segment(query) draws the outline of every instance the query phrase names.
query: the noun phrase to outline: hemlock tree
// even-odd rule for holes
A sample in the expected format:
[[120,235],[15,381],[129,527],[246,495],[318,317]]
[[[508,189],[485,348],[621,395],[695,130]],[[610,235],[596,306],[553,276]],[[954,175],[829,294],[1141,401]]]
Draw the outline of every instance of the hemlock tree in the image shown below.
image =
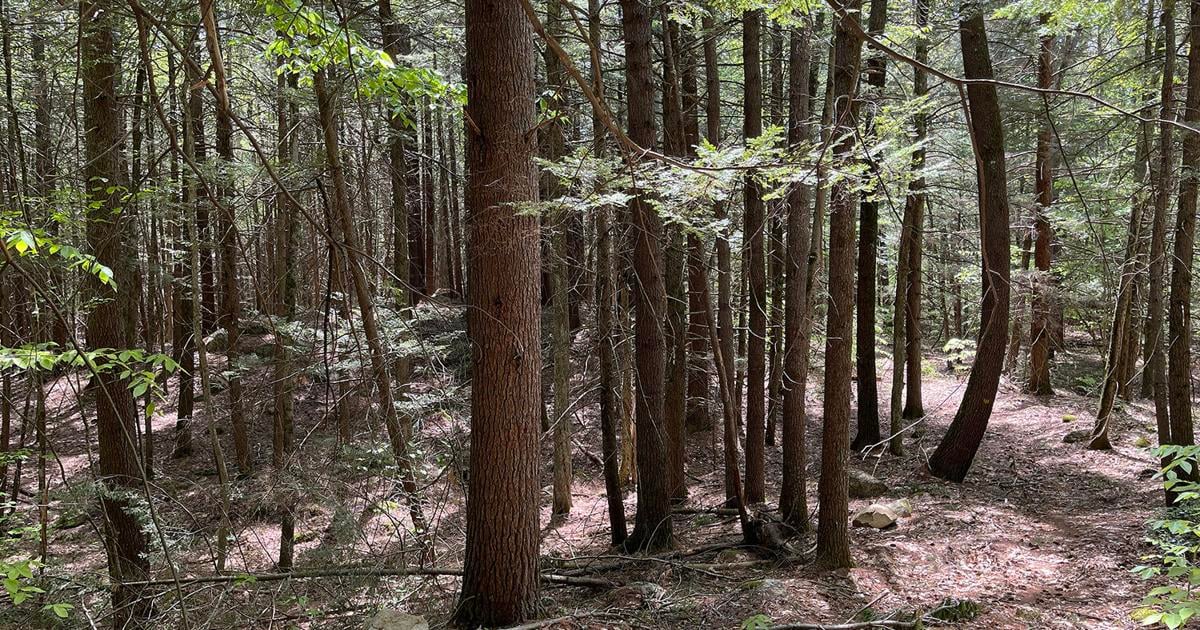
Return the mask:
[[[626,548],[651,551],[671,547],[673,536],[667,466],[666,428],[664,419],[665,343],[662,320],[666,312],[666,292],[663,275],[662,222],[650,201],[648,191],[634,188],[627,212],[629,232],[633,241],[633,256],[635,319],[634,344],[635,349],[636,409],[637,508],[634,529],[625,544]],[[651,10],[646,0],[622,0],[622,29],[625,48],[628,131],[628,139],[642,147],[652,149],[656,146],[655,101],[651,57]]]
[[[1009,210],[1002,121],[995,84],[985,82],[968,84],[967,91],[970,128],[975,140],[980,221],[982,294],[978,349],[960,406],[947,432],[929,461],[929,467],[935,476],[959,483],[965,478],[985,433],[998,389],[1008,337],[1010,256]],[[960,35],[965,78],[990,81],[993,77],[984,18],[984,7],[972,0],[966,0],[961,7]]]
[[537,607],[539,531],[539,428],[541,407],[540,302],[539,218],[521,208],[539,197],[533,159],[537,151],[534,73],[535,56],[531,28],[519,4],[469,0],[466,5],[466,60],[464,69],[468,93],[467,115],[474,125],[467,128],[467,186],[468,334],[473,346],[472,368],[470,477],[467,494],[466,554],[458,620],[465,625],[508,625],[533,616]]
[[[852,566],[848,525],[848,496],[849,422],[851,398],[851,355],[854,302],[855,207],[857,196],[851,180],[843,177],[836,180],[830,193],[829,218],[828,296],[826,328],[823,423],[820,478],[818,484],[819,501],[816,564],[826,570]],[[856,149],[854,111],[862,48],[861,25],[857,22],[862,0],[850,0],[835,18],[831,88],[833,104],[831,137],[837,140],[833,150],[835,164],[846,165],[852,161]]]

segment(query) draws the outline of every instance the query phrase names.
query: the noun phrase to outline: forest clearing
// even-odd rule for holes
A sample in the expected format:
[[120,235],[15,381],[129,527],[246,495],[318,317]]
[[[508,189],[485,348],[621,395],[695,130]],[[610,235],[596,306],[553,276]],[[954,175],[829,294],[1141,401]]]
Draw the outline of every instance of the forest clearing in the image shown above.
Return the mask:
[[422,3],[405,0],[0,0],[0,628],[367,628],[735,628],[739,630],[1189,627],[1200,607],[1200,448],[1195,443],[1196,368],[1192,280],[1200,183],[1200,0],[474,0]]

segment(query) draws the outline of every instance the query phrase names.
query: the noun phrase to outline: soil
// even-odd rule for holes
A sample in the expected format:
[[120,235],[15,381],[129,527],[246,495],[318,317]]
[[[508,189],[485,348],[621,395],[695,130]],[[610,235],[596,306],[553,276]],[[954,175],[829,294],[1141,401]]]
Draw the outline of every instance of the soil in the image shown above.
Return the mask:
[[[929,610],[949,598],[977,603],[978,616],[960,626],[986,628],[1135,628],[1130,614],[1148,587],[1129,571],[1148,549],[1142,540],[1146,523],[1162,500],[1162,491],[1150,475],[1155,463],[1141,439],[1153,440],[1152,410],[1140,401],[1126,406],[1111,429],[1115,451],[1097,452],[1061,440],[1068,431],[1090,428],[1096,400],[1088,381],[1071,376],[1072,358],[1096,354],[1091,348],[1060,355],[1060,385],[1054,397],[1029,397],[1006,378],[982,447],[964,484],[947,483],[929,475],[924,464],[952,417],[965,384],[965,372],[928,369],[924,379],[925,419],[905,441],[906,455],[853,456],[851,464],[885,481],[890,489],[881,500],[909,499],[913,512],[889,530],[852,529],[856,568],[830,574],[808,568],[814,537],[811,532],[790,541],[791,557],[773,560],[739,547],[737,519],[717,509],[723,498],[718,429],[689,436],[689,498],[676,517],[676,552],[653,557],[627,557],[610,547],[593,396],[583,395],[575,411],[574,510],[561,522],[550,522],[550,439],[545,440],[542,547],[548,569],[609,580],[612,588],[548,585],[542,590],[542,617],[554,628],[737,628],[747,621],[837,623],[876,614]],[[319,377],[303,379],[297,398],[299,457],[292,476],[276,476],[270,470],[271,417],[269,369],[247,380],[247,415],[253,423],[256,475],[233,483],[234,540],[226,566],[229,572],[272,572],[279,537],[274,499],[282,492],[299,492],[301,505],[297,528],[297,570],[346,566],[394,568],[422,563],[386,454],[386,440],[364,392],[351,400],[356,431],[352,445],[337,445],[335,427],[324,415],[330,390]],[[360,627],[378,608],[394,608],[425,616],[433,628],[448,625],[454,607],[459,578],[439,577],[330,578],[186,587],[190,627]],[[103,623],[105,570],[97,514],[87,488],[94,427],[80,416],[73,389],[83,385],[76,377],[59,377],[50,391],[51,483],[49,575],[56,576],[51,596],[75,604],[69,626]],[[173,383],[154,420],[157,475],[152,487],[157,517],[180,576],[212,574],[212,540],[220,514],[218,486],[204,416],[196,418],[194,455],[168,459],[174,422]],[[427,365],[413,395],[441,401],[423,413],[416,455],[434,542],[424,566],[458,567],[462,564],[467,418],[452,369]],[[820,370],[814,371],[808,400],[810,449],[819,447]],[[20,514],[34,519],[36,474],[27,463]],[[779,446],[768,447],[768,498],[778,498]],[[819,452],[809,454],[809,505],[814,515]],[[579,339],[577,373],[595,373],[584,339]],[[173,598],[163,597],[159,607],[171,626],[181,625]],[[168,577],[161,546],[152,543],[156,577]],[[635,504],[631,485],[624,502],[631,522]],[[21,622],[18,612],[0,616],[0,626]],[[579,378],[574,386],[581,393],[594,385]],[[890,363],[881,357],[879,374],[890,375]],[[944,366],[946,361],[931,356],[928,366]],[[852,511],[873,500],[853,500]],[[224,453],[233,456],[226,432]]]

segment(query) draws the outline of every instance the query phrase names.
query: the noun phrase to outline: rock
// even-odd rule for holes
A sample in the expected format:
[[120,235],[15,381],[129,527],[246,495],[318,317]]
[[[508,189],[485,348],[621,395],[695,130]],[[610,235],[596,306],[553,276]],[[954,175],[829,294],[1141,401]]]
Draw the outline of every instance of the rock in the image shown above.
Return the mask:
[[871,498],[880,496],[886,493],[889,489],[886,483],[865,472],[851,468],[848,471],[849,493],[849,497],[854,499],[861,498]]
[[625,586],[612,590],[606,599],[614,605],[629,608],[641,607],[652,609],[660,607],[666,597],[666,589],[656,584],[648,582],[633,582]]
[[859,527],[869,527],[878,529],[882,529],[894,526],[900,517],[900,513],[887,504],[874,503],[855,514],[852,520],[853,525]]
[[1080,429],[1067,433],[1063,438],[1063,443],[1077,443],[1086,441],[1090,439],[1092,435],[1092,430],[1088,429]]
[[413,615],[392,609],[381,609],[373,615],[366,625],[366,630],[429,630],[429,625],[423,617]]

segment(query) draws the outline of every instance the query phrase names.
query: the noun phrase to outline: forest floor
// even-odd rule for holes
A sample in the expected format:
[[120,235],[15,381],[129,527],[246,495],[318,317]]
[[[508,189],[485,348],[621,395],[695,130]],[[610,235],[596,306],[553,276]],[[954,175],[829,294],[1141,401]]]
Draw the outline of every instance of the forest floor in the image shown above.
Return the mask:
[[[1155,463],[1140,439],[1153,439],[1152,412],[1141,402],[1126,406],[1111,430],[1115,451],[1096,452],[1062,441],[1067,432],[1090,428],[1094,404],[1095,348],[1083,347],[1060,354],[1056,376],[1062,382],[1054,397],[1028,397],[1006,378],[981,449],[965,483],[953,485],[930,476],[924,465],[955,411],[965,385],[964,370],[927,369],[923,387],[927,421],[906,442],[906,456],[853,457],[851,464],[888,484],[883,500],[908,499],[913,514],[887,530],[852,528],[855,569],[828,574],[808,569],[814,536],[792,541],[798,557],[782,564],[739,547],[737,519],[715,508],[724,499],[716,431],[689,436],[689,499],[675,519],[676,552],[650,558],[628,558],[610,547],[594,405],[586,395],[576,411],[574,509],[564,521],[550,523],[549,439],[543,453],[542,551],[547,567],[611,581],[612,588],[547,585],[542,592],[542,615],[555,628],[740,628],[746,620],[835,623],[875,615],[930,610],[949,598],[978,603],[979,614],[963,628],[1134,628],[1130,615],[1147,587],[1129,571],[1149,549],[1142,541],[1145,524],[1161,501],[1161,489],[1150,477]],[[272,572],[279,536],[276,500],[284,491],[300,494],[296,567],[301,570],[346,566],[392,568],[415,563],[405,507],[397,499],[381,429],[368,413],[356,420],[355,445],[339,447],[324,411],[329,390],[317,379],[306,379],[297,395],[297,441],[304,443],[294,478],[276,479],[270,472],[271,401],[268,370],[246,383],[247,412],[255,445],[256,475],[234,482],[231,515],[234,533],[227,571]],[[308,579],[186,586],[191,627],[359,628],[380,607],[424,615],[434,628],[448,625],[456,601],[459,578],[441,576]],[[53,595],[75,603],[78,626],[103,606],[104,561],[96,516],[87,485],[93,426],[81,418],[74,391],[80,381],[65,376],[55,383],[49,396],[51,436],[58,461],[51,461],[51,571],[69,577]],[[186,459],[168,459],[174,422],[174,386],[154,421],[158,474],[152,488],[160,530],[181,576],[212,574],[212,537],[221,512],[217,479],[203,419],[197,419],[195,452]],[[424,420],[415,450],[435,542],[432,566],[457,567],[462,563],[467,422],[463,390],[455,386],[452,369],[439,364],[416,389],[416,396],[443,400]],[[815,523],[820,424],[820,370],[815,368],[809,395],[809,503]],[[768,447],[768,501],[778,498],[779,447]],[[158,577],[169,577],[157,535],[151,557]],[[881,355],[879,392],[885,406],[891,365]],[[576,340],[580,372],[591,358],[585,339]],[[159,607],[169,616],[179,609],[176,601],[166,596]],[[624,504],[631,520],[636,505],[629,486]],[[24,486],[31,493],[36,475],[29,470]],[[946,367],[944,359],[929,357],[929,366]],[[874,500],[853,500],[852,511]],[[233,459],[227,435],[224,456]]]

